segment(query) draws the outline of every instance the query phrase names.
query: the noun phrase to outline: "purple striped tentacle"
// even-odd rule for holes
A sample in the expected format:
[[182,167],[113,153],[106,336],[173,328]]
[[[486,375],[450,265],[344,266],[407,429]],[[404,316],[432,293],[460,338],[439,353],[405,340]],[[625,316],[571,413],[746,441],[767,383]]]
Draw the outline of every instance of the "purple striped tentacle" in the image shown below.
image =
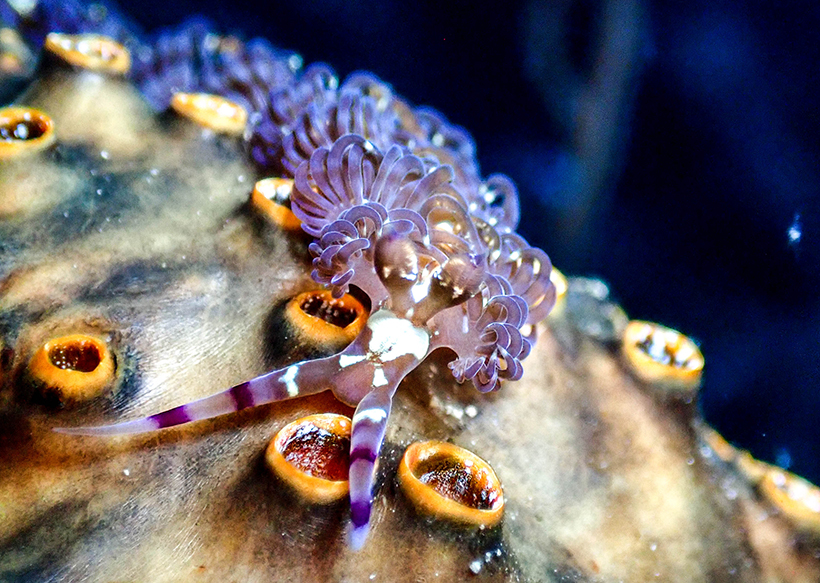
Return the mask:
[[351,441],[349,479],[351,512],[350,546],[355,550],[361,549],[368,535],[373,496],[372,490],[375,479],[375,466],[383,442],[391,406],[391,397],[396,387],[383,387],[372,391],[361,400],[353,417]]
[[339,354],[327,358],[300,362],[255,378],[213,395],[144,418],[122,423],[94,427],[56,428],[56,432],[79,435],[95,435],[100,436],[142,433],[215,417],[274,402],[317,393],[330,388],[328,380],[340,370]]

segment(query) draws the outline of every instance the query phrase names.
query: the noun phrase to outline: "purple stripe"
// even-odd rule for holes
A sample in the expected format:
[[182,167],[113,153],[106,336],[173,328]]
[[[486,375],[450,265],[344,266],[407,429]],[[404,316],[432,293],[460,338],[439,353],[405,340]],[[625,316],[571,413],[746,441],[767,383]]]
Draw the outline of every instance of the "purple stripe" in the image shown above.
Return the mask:
[[368,524],[370,516],[370,505],[366,502],[356,502],[351,504],[351,521],[355,527],[361,527]]
[[255,405],[255,401],[254,396],[250,388],[250,382],[245,382],[230,389],[229,393],[235,404],[237,411],[252,407]]
[[349,455],[350,462],[351,464],[359,460],[366,460],[373,464],[377,458],[377,452],[370,448],[365,446],[358,446],[352,450]]
[[149,419],[157,423],[159,429],[187,423],[192,420],[188,413],[186,412],[186,408],[184,405],[149,417]]

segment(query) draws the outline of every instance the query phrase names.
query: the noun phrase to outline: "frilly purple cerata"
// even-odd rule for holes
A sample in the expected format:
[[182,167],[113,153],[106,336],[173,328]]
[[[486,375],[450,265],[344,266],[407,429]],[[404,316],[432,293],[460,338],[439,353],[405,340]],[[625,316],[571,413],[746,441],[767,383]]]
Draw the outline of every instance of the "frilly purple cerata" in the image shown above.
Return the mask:
[[[470,379],[479,391],[497,390],[502,380],[518,380],[535,337],[535,324],[546,316],[556,301],[549,258],[514,232],[520,217],[515,185],[503,175],[481,178],[472,138],[433,109],[413,107],[394,93],[390,86],[369,73],[354,73],[341,83],[331,69],[322,63],[301,70],[301,58],[262,41],[245,42],[213,33],[206,22],[192,21],[177,31],[166,31],[147,41],[129,36],[134,60],[131,76],[153,106],[165,110],[175,91],[215,93],[240,103],[248,110],[250,122],[244,137],[249,155],[263,174],[294,179],[289,205],[312,239],[313,279],[340,297],[353,286],[370,297],[371,313],[360,334],[339,354],[289,365],[206,398],[141,419],[102,427],[63,429],[66,433],[104,435],[150,431],[330,389],[338,399],[356,408],[353,418],[350,458],[351,543],[356,547],[363,545],[369,524],[376,461],[383,441],[392,398],[401,380],[434,350],[446,346],[458,355],[449,367],[459,383]],[[63,25],[64,32],[88,28],[83,20]]]

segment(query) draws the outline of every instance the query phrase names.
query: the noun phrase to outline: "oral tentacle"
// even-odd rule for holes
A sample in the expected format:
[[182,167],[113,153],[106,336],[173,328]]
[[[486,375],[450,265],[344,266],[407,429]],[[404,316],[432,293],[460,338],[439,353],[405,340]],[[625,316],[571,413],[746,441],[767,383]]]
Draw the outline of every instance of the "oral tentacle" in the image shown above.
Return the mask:
[[355,550],[362,548],[368,534],[372,506],[376,464],[384,438],[395,386],[376,388],[362,399],[355,411],[351,436],[349,479],[351,514],[350,546]]
[[122,423],[92,427],[54,428],[56,432],[67,434],[106,436],[143,433],[216,417],[254,407],[275,402],[317,393],[331,388],[327,381],[340,370],[340,354],[325,358],[300,362],[268,373],[237,385],[221,392],[144,418]]

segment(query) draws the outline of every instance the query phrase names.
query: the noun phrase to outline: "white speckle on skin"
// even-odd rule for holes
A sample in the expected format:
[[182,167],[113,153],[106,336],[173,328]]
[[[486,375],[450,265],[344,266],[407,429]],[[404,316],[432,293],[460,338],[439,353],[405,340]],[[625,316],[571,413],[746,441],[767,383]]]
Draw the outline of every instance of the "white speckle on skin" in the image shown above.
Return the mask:
[[285,383],[287,392],[290,397],[296,397],[299,393],[299,388],[295,382],[295,378],[297,374],[299,369],[299,365],[291,365],[286,371],[281,380]]
[[383,309],[378,311],[369,318],[367,325],[372,335],[369,345],[368,350],[382,362],[390,361],[406,355],[411,355],[420,361],[426,356],[430,342],[429,335],[424,328],[415,326],[408,320],[400,318],[388,310]]
[[380,423],[386,419],[387,413],[381,409],[364,409],[366,410],[359,411],[354,414],[352,421],[355,426],[363,418],[368,420],[375,424]]

